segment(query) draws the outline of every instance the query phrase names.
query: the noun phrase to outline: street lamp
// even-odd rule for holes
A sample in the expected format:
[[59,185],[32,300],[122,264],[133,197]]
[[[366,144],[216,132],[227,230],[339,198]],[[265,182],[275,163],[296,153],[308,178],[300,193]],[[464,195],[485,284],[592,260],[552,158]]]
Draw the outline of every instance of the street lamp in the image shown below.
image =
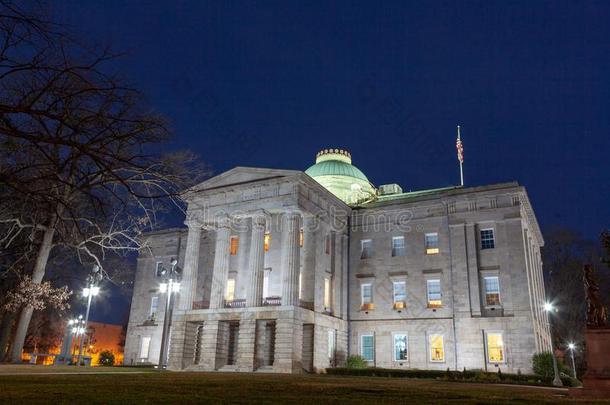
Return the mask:
[[551,303],[547,302],[544,305],[544,309],[547,314],[547,320],[549,329],[550,337],[551,352],[553,364],[554,374],[553,385],[558,387],[563,386],[559,373],[556,359],[553,346],[552,329],[552,323],[551,325],[549,314],[556,311],[554,307]]
[[568,346],[569,350],[570,350],[572,366],[573,370],[573,378],[576,379],[577,379],[576,370],[575,366],[574,353],[576,346],[574,343],[569,343]]
[[169,333],[171,326],[171,321],[173,310],[174,301],[175,294],[179,292],[180,288],[180,275],[177,269],[177,260],[172,257],[170,262],[171,266],[170,270],[162,268],[159,274],[162,280],[159,286],[159,292],[163,294],[167,292],[167,297],[165,311],[159,360],[158,369],[165,369],[168,356],[168,349]]
[[[87,329],[90,310],[92,299],[93,297],[99,295],[100,289],[97,283],[102,280],[103,277],[101,273],[98,265],[93,265],[92,273],[87,276],[87,286],[83,290],[83,297],[87,298],[87,306],[83,330],[82,334],[85,333]],[[83,350],[84,337],[81,337],[79,345],[78,365],[81,365],[82,360]]]
[[79,344],[81,335],[85,330],[83,326],[85,321],[83,320],[83,316],[79,314],[78,318],[72,319],[68,322],[69,327],[71,334],[69,351],[71,351],[71,356],[70,363],[72,363],[73,359],[76,354],[76,349]]

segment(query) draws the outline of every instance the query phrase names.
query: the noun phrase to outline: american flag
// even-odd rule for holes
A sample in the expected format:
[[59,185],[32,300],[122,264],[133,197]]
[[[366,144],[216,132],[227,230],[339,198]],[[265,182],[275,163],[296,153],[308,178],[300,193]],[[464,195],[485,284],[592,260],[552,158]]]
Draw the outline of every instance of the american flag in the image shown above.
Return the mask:
[[458,136],[456,142],[457,156],[460,163],[463,163],[464,161],[464,153],[462,141],[461,142],[460,136],[459,125],[458,127]]

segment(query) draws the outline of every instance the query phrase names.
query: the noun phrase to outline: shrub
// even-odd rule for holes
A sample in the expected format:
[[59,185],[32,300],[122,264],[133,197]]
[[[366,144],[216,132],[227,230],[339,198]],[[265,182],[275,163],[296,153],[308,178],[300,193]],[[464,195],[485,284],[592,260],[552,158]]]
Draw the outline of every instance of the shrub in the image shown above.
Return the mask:
[[[546,386],[551,386],[553,377],[543,377],[534,375],[518,374],[508,374],[500,371],[496,372],[477,370],[456,371],[446,370],[393,369],[370,367],[358,369],[344,367],[346,368],[332,368],[326,369],[327,373],[333,375],[342,375],[401,378],[411,378],[432,379],[459,382],[495,383]],[[562,380],[565,386],[569,386],[574,383],[571,382],[569,377],[563,377]]]
[[105,350],[101,352],[100,351],[99,360],[99,364],[102,366],[113,366],[115,361],[115,356],[113,352],[109,350]]
[[551,352],[541,352],[533,355],[532,360],[532,367],[535,374],[542,377],[554,377],[553,360],[553,356]]
[[363,369],[368,367],[368,363],[366,361],[362,356],[358,355],[351,355],[347,358],[346,367],[346,368],[351,369]]

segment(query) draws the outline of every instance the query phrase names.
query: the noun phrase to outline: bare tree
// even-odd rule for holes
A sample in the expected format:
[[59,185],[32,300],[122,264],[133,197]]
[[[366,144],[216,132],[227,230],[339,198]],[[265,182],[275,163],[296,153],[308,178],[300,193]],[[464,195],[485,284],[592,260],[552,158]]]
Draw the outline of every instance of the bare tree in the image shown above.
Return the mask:
[[[0,2],[0,31],[2,35],[0,55],[0,189],[2,193],[0,205],[0,241],[3,249],[9,249],[17,238],[29,239],[35,247],[30,284],[41,285],[51,251],[56,245],[72,251],[82,262],[97,263],[103,270],[103,261],[109,253],[127,254],[141,249],[139,234],[157,225],[159,212],[172,207],[181,208],[180,191],[198,181],[203,172],[197,165],[195,156],[187,151],[161,157],[150,152],[153,146],[168,139],[170,132],[164,119],[146,108],[140,93],[127,85],[115,75],[107,73],[108,64],[117,57],[107,50],[90,50],[76,45],[54,25],[7,2]],[[20,361],[23,344],[34,307],[28,304],[21,310],[11,351],[11,361]]]

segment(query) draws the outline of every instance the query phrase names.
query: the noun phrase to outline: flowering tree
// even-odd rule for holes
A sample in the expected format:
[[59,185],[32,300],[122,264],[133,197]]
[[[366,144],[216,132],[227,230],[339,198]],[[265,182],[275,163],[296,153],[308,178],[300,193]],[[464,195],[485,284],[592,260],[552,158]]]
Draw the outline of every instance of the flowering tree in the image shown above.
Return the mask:
[[57,288],[53,288],[50,282],[46,281],[41,283],[33,283],[30,276],[25,276],[23,279],[13,291],[9,291],[5,299],[4,310],[10,312],[16,312],[26,306],[30,306],[34,310],[44,310],[47,306],[51,306],[59,310],[64,310],[69,308],[68,300],[72,293],[67,286]]

